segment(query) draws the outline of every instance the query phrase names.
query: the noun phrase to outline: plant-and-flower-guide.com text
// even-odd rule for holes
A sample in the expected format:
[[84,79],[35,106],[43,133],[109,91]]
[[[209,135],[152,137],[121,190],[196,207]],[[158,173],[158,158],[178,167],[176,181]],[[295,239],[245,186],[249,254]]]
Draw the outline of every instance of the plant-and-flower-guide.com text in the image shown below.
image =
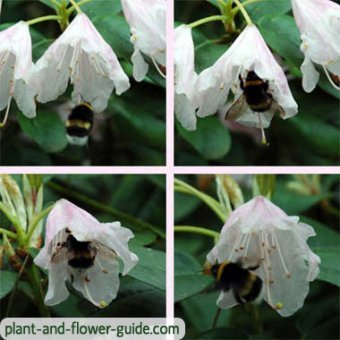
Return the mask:
[[0,333],[2,338],[8,340],[26,340],[51,339],[51,335],[54,339],[63,340],[82,339],[100,340],[127,339],[131,340],[162,339],[167,339],[167,336],[171,336],[171,339],[178,340],[183,338],[185,334],[185,325],[183,319],[175,318],[169,321],[165,318],[68,318],[5,318],[0,325]]

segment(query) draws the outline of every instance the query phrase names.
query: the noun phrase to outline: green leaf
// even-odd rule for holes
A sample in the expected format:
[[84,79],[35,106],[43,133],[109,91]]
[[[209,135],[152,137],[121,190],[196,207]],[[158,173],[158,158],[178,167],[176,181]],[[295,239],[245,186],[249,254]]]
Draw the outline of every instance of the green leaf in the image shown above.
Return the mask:
[[117,14],[122,11],[122,9],[120,1],[115,0],[111,1],[103,0],[96,0],[85,4],[81,6],[82,11],[92,20],[94,17],[99,16],[106,16],[113,15]]
[[149,231],[144,231],[142,232],[134,232],[134,236],[135,236],[130,242],[130,244],[136,246],[141,246],[139,247],[145,246],[151,244],[156,240],[157,236],[153,233]]
[[199,339],[245,339],[248,337],[242,331],[227,327],[223,327],[225,328],[217,328],[201,334],[199,335]]
[[[303,55],[300,49],[300,33],[296,25],[294,20],[291,16],[285,15],[275,15],[273,16],[267,16],[262,18],[259,23],[259,27],[260,31],[264,38],[267,44],[277,53],[281,56],[285,58],[290,65],[299,68],[303,61]],[[290,2],[285,0],[283,1],[290,4]]]
[[246,7],[247,12],[248,12],[252,19],[255,23],[258,23],[260,19],[267,15],[275,15],[284,14],[291,10],[291,5],[290,1],[284,0],[262,0],[261,2],[250,4]]
[[57,114],[53,112],[44,111],[40,110],[36,118],[30,119],[26,117],[20,112],[18,117],[19,123],[23,131],[45,150],[45,151],[53,153],[54,152],[58,152],[64,149],[67,145],[66,132],[65,125]]
[[193,38],[195,46],[195,70],[199,73],[205,69],[213,65],[220,56],[226,51],[228,47],[224,44],[218,44],[214,41],[208,38],[198,29],[193,29]]
[[324,199],[329,198],[328,194],[311,195],[307,195],[299,194],[293,191],[288,189],[284,181],[280,181],[278,178],[276,185],[276,189],[272,201],[289,215],[297,215],[311,208],[318,203]]
[[323,156],[334,158],[334,160],[338,159],[340,150],[339,139],[339,130],[332,124],[326,122],[319,118],[306,113],[300,112],[302,113],[287,121],[287,128],[299,143],[303,143],[306,148],[310,148],[316,153]]
[[39,0],[40,2],[51,8],[55,10],[56,9],[54,4],[49,0]]
[[320,256],[321,260],[320,269],[320,273],[317,278],[324,281],[329,282],[335,285],[340,286],[340,251],[339,247],[320,247],[318,248],[313,248],[313,252],[314,251]]
[[0,299],[4,298],[5,296],[11,292],[15,285],[15,284],[17,277],[17,273],[12,272],[4,270],[1,270],[0,273]]
[[308,239],[308,243],[309,245],[312,249],[322,247],[320,248],[329,247],[338,247],[340,243],[340,236],[339,232],[337,232],[331,229],[324,224],[321,223],[313,219],[302,216],[300,219],[300,221],[309,225],[313,227],[317,235]]
[[[218,298],[220,294],[220,290],[217,290],[213,292],[199,294],[185,300],[180,303],[181,308],[184,310],[187,320],[192,324],[195,329],[196,333],[202,333],[211,330],[216,313],[218,310],[216,303]],[[232,310],[231,309],[227,310],[223,310],[220,314],[216,327],[224,327],[229,325],[230,317]]]
[[175,222],[176,222],[184,218],[189,215],[195,211],[197,207],[201,204],[201,202],[197,197],[178,192],[175,192]]
[[197,125],[197,129],[194,131],[189,131],[185,129],[179,124],[177,124],[178,131],[183,138],[194,147],[197,152],[206,159],[211,160],[215,160],[221,158],[227,154],[230,150],[231,146],[231,140],[230,135],[228,130],[217,117],[213,116],[200,119],[198,119]]
[[199,293],[213,283],[213,278],[202,274],[202,267],[193,256],[182,252],[176,251],[175,254],[175,302],[181,301]]
[[165,253],[154,249],[131,245],[131,250],[139,257],[139,261],[135,267],[129,272],[129,276],[133,277],[139,280],[157,288],[161,290],[165,291],[166,287],[165,279],[166,277],[166,270],[165,272],[166,262]]

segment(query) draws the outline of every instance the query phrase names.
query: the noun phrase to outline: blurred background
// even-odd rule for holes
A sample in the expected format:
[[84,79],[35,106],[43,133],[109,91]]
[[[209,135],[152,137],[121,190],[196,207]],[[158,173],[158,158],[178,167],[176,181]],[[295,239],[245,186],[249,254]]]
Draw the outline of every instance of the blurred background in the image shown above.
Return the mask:
[[[160,175],[127,175],[123,176],[115,175],[103,175],[99,176],[89,175],[44,175],[44,207],[64,198],[86,210],[101,222],[120,221],[122,225],[132,230],[135,236],[129,243],[129,249],[138,255],[140,262],[125,276],[120,276],[120,287],[117,298],[107,307],[103,309],[98,309],[86,300],[73,289],[68,299],[57,305],[50,308],[51,315],[56,317],[165,317],[165,177]],[[28,317],[40,316],[31,287],[24,276],[17,282],[18,272],[9,264],[8,259],[4,252],[2,237],[0,243],[0,275],[1,279],[0,292],[0,303],[1,319],[8,316],[17,317]],[[0,227],[13,231],[9,222],[0,212]],[[47,290],[47,276],[42,273],[44,290]],[[21,186],[22,176],[12,176]],[[31,248],[30,253],[35,256],[39,250]],[[12,245],[15,249],[16,245],[13,241]]]
[[[176,124],[175,152],[177,165],[339,165],[340,126],[339,113],[339,105],[340,93],[330,85],[323,71],[319,72],[321,76],[317,87],[312,93],[308,94],[303,91],[301,84],[302,75],[300,69],[304,57],[300,49],[300,34],[293,18],[291,8],[291,2],[287,0],[268,0],[247,5],[246,9],[253,21],[259,29],[264,39],[285,72],[293,95],[299,107],[299,113],[293,118],[283,120],[277,115],[273,118],[270,128],[266,129],[266,135],[269,143],[268,147],[261,145],[260,129],[249,128],[236,123],[227,123],[216,115],[198,119],[197,131],[190,132],[181,127],[179,123]],[[236,38],[238,34],[227,34],[222,23],[215,21],[193,28],[193,35],[195,46],[195,67],[198,74],[205,69],[213,65],[216,60],[224,53]],[[175,25],[187,24],[206,17],[220,14],[216,0],[187,1],[175,0]],[[236,26],[242,31],[244,24],[243,17],[239,14],[236,18]]]
[[[70,102],[72,86],[55,101],[44,104],[38,104],[37,118],[31,120],[25,117],[18,110],[14,100],[12,102],[8,121],[5,127],[0,130],[0,165],[165,165],[165,82],[151,64],[147,76],[143,82],[139,83],[135,82],[132,77],[132,64],[130,60],[133,50],[133,46],[130,42],[130,29],[122,13],[120,0],[96,0],[83,5],[82,9],[88,16],[106,41],[112,48],[118,57],[125,72],[130,78],[131,88],[120,96],[112,94],[107,108],[104,112],[95,114],[94,125],[87,146],[81,147],[67,145],[65,125],[65,121],[71,110]],[[4,0],[2,7],[0,31],[21,20],[28,20],[42,16],[56,14],[50,0]],[[36,62],[52,42],[62,33],[57,21],[47,21],[30,27],[33,50],[33,61]]]
[[[217,310],[216,302],[220,292],[215,286],[213,278],[203,274],[203,267],[208,253],[214,245],[213,238],[192,233],[175,232],[175,315],[184,319],[186,323],[186,339],[339,339],[339,295],[340,277],[339,272],[340,262],[339,213],[339,175],[277,175],[272,201],[290,216],[299,216],[301,221],[311,225],[317,234],[306,241],[312,250],[321,257],[320,273],[316,280],[310,283],[310,290],[303,307],[293,315],[287,318],[282,317],[263,302],[257,307],[257,316],[252,309],[239,305],[227,310],[222,310],[215,328],[211,329]],[[198,194],[192,195],[175,190],[175,226],[196,226],[219,232],[224,224],[209,207],[198,198]],[[215,176],[210,175],[175,176],[181,180],[217,200]],[[238,183],[243,193],[245,202],[253,198],[252,189],[253,175],[233,175],[234,180]]]

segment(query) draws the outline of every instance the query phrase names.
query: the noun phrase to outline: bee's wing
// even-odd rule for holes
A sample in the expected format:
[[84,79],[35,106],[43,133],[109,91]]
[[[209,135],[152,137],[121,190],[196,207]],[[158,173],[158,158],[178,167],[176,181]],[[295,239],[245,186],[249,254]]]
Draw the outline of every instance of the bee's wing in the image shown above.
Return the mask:
[[235,120],[239,118],[247,109],[248,106],[244,94],[242,94],[231,106],[228,110],[225,116],[225,120]]
[[93,242],[94,246],[96,249],[98,254],[105,258],[109,259],[109,260],[113,258],[113,257],[117,257],[117,253],[113,250],[107,246],[101,243],[97,242]]
[[51,261],[53,263],[59,263],[68,260],[67,251],[66,247],[62,246],[60,246],[60,247],[56,249],[52,256]]
[[279,113],[282,118],[286,115],[286,114],[283,108],[274,100],[273,99],[272,105],[270,109],[271,112],[275,114],[277,112]]

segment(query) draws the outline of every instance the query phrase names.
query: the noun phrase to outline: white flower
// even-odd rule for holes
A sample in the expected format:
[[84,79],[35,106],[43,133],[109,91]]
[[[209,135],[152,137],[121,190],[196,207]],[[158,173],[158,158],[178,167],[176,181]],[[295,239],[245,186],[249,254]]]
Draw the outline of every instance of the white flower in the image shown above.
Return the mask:
[[125,17],[130,26],[131,38],[131,42],[134,46],[134,52],[131,59],[134,67],[133,72],[134,78],[138,81],[143,80],[148,70],[148,65],[145,61],[143,55],[144,54],[150,57],[157,69],[158,67],[157,63],[165,68],[166,62],[166,0],[121,0],[122,5]]
[[314,64],[318,64],[323,67],[328,77],[328,71],[337,76],[340,76],[340,46],[339,42],[340,24],[340,5],[328,0],[292,0],[292,6],[295,20],[300,31],[302,40],[301,49],[304,54],[305,58],[301,68],[303,75],[303,87],[306,92],[311,92],[315,87],[319,79],[319,74],[316,70]]
[[[66,287],[65,281],[70,281],[75,289],[83,294],[85,298],[95,305],[101,308],[105,307],[116,297],[119,287],[119,265],[118,258],[122,259],[124,266],[123,275],[127,274],[138,262],[138,257],[129,251],[128,242],[134,235],[130,230],[121,226],[119,222],[105,223],[100,223],[90,214],[66,200],[62,199],[57,202],[47,218],[45,242],[44,246],[34,261],[39,266],[49,271],[49,283],[45,301],[46,305],[55,305],[68,298],[69,293]],[[69,263],[74,257],[74,247],[69,243],[75,239],[74,243],[85,245],[92,250],[94,257],[93,264],[86,268],[78,268]]]
[[32,60],[32,48],[31,37],[29,31],[29,27],[26,22],[21,21],[16,24],[0,32],[0,111],[7,107],[4,123],[6,119],[13,96],[19,108],[27,117],[32,118],[36,116],[36,107],[34,99],[36,91],[33,85],[28,79],[33,65]]
[[174,48],[175,70],[175,109],[176,117],[186,130],[196,130],[196,121],[197,121],[195,112],[197,107],[196,90],[195,86],[197,79],[197,75],[194,69],[194,44],[193,44],[191,28],[185,25],[181,25],[175,29],[175,44]]
[[[316,235],[312,227],[299,221],[298,217],[289,216],[283,211],[267,199],[261,196],[257,196],[231,213],[221,232],[219,241],[207,256],[208,261],[212,264],[228,260],[234,262],[241,258],[253,265],[260,262],[260,267],[255,272],[264,282],[264,300],[282,316],[290,316],[303,306],[304,301],[309,291],[309,282],[314,280],[319,272],[320,258],[312,252],[306,242],[309,237]],[[231,292],[222,292],[217,302],[218,306],[224,309],[229,308],[237,304]]]
[[[287,80],[283,71],[279,64],[277,63],[258,30],[255,25],[248,25],[231,46],[216,62],[213,66],[203,71],[199,76],[197,89],[200,100],[199,109],[197,113],[198,117],[203,117],[214,114],[225,107],[229,91],[232,90],[235,96],[235,102],[243,94],[243,90],[241,89],[239,76],[245,80],[250,70],[258,74],[256,75],[269,85],[268,91],[272,96],[274,100],[284,110],[281,110],[281,116],[284,120],[297,114],[297,105],[290,91]],[[273,111],[260,112],[261,119],[249,108],[246,107],[245,111],[235,120],[243,125],[260,128],[268,128],[275,112]]]
[[75,104],[85,101],[91,104],[95,112],[102,112],[107,106],[108,100],[114,88],[118,96],[130,87],[129,80],[121,67],[117,58],[111,47],[107,44],[86,15],[82,13],[77,16],[63,33],[47,50],[41,58],[37,61],[34,77],[38,87],[38,95],[37,100],[44,103],[55,99],[66,90],[70,78],[74,88],[72,95]]

